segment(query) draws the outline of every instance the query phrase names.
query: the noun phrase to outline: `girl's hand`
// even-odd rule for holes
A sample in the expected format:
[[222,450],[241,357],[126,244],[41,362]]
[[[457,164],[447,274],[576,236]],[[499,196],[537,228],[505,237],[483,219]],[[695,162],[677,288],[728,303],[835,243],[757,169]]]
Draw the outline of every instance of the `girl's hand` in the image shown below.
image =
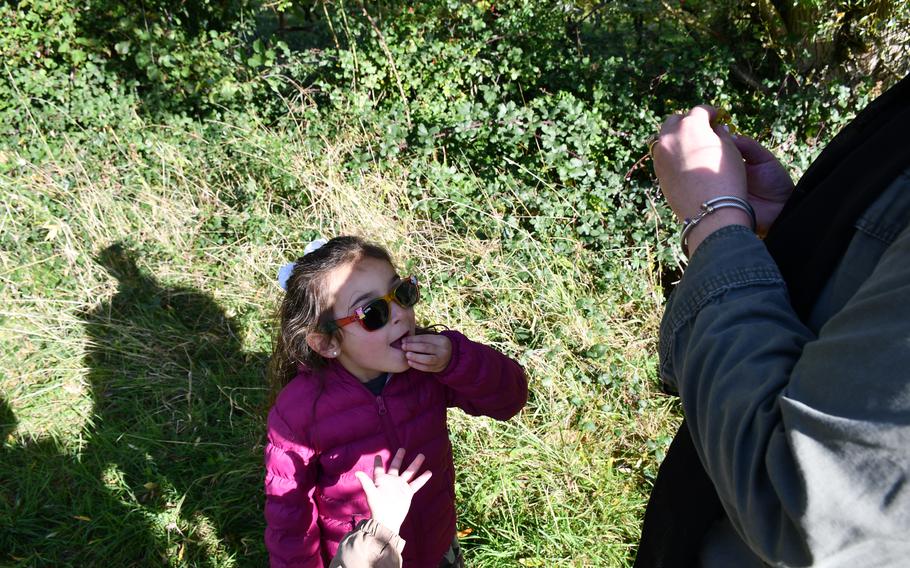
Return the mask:
[[410,367],[419,370],[432,373],[439,373],[447,367],[452,355],[451,341],[444,335],[425,334],[406,337],[402,342],[401,346],[405,354]]
[[387,472],[384,467],[381,456],[376,455],[374,459],[374,472],[372,481],[364,472],[358,471],[354,473],[362,485],[373,519],[391,530],[396,534],[400,534],[400,527],[408,513],[413,495],[424,486],[432,474],[428,469],[418,477],[414,477],[424,462],[424,454],[419,454],[403,472],[399,473],[406,449],[400,448],[390,462]]
[[770,151],[754,140],[748,137],[739,135],[733,138],[733,142],[742,154],[745,164],[748,193],[748,200],[755,210],[757,221],[757,233],[761,236],[766,235],[770,227],[780,213],[785,203],[792,193],[794,184],[787,171]]
[[[695,217],[699,212],[702,203],[715,197],[732,196],[747,199],[746,171],[742,156],[727,131],[720,126],[711,127],[717,113],[715,108],[708,106],[697,106],[685,115],[672,115],[662,124],[658,141],[652,147],[652,159],[661,189],[669,204],[680,220]],[[721,208],[702,220],[689,234],[689,250],[690,256],[703,239],[713,231],[730,224],[740,224],[751,227],[751,220],[746,213],[734,208]]]

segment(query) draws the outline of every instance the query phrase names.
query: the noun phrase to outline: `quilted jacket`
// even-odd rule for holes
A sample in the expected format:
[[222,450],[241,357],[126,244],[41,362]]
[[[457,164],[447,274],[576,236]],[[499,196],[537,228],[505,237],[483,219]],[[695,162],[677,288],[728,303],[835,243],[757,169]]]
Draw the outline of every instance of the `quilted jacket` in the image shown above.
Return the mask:
[[413,498],[411,509],[401,528],[401,536],[407,543],[403,555],[405,568],[435,568],[451,544],[455,533],[454,478],[452,455],[446,423],[446,408],[455,406],[472,415],[505,420],[515,415],[527,402],[527,382],[522,368],[514,361],[490,347],[471,341],[458,332],[444,331],[452,343],[452,359],[442,373],[432,374],[412,369],[391,376],[380,396],[376,396],[335,361],[319,374],[303,369],[281,392],[268,417],[268,442],[265,450],[266,542],[272,567],[327,567],[343,536],[371,514],[355,471],[372,474],[373,455],[381,454],[386,463],[399,447],[405,448],[409,457],[422,453],[426,456],[424,467],[434,473],[427,484]]

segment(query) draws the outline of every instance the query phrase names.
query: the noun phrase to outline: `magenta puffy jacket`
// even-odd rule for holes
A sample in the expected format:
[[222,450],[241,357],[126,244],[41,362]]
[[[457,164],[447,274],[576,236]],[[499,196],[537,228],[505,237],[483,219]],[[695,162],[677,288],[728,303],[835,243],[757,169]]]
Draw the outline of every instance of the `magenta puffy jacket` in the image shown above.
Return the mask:
[[282,391],[268,417],[268,443],[265,450],[266,542],[272,566],[327,567],[344,534],[370,514],[362,488],[354,473],[361,470],[372,476],[373,455],[381,454],[386,463],[399,446],[407,449],[406,463],[418,453],[426,455],[424,467],[434,473],[427,484],[416,494],[400,535],[406,542],[403,556],[405,568],[436,568],[455,535],[454,482],[452,455],[446,423],[446,408],[455,406],[472,415],[486,415],[503,421],[515,415],[526,404],[527,384],[523,369],[515,362],[492,348],[471,341],[455,331],[444,331],[452,343],[452,358],[446,370],[434,375],[412,369],[392,376],[378,398],[335,361],[319,377],[303,370]]

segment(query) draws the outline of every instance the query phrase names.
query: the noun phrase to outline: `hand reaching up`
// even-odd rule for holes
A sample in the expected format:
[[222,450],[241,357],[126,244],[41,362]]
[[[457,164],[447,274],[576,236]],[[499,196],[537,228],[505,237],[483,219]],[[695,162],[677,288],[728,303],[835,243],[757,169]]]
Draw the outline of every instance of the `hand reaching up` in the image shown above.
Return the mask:
[[425,459],[424,454],[418,454],[406,469],[399,473],[406,450],[400,447],[390,462],[387,472],[384,467],[381,456],[377,455],[374,460],[374,472],[372,481],[365,473],[359,471],[355,473],[363,488],[373,519],[398,534],[402,523],[408,513],[413,495],[424,486],[432,474],[428,469],[415,478]]

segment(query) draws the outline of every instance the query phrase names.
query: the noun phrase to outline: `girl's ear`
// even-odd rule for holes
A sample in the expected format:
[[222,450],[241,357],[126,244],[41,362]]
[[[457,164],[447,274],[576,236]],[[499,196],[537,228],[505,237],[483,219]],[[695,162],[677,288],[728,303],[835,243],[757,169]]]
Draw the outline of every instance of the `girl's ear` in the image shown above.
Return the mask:
[[310,348],[321,355],[324,358],[329,359],[337,357],[340,353],[340,346],[338,340],[332,336],[324,333],[316,332],[307,333],[306,341]]

